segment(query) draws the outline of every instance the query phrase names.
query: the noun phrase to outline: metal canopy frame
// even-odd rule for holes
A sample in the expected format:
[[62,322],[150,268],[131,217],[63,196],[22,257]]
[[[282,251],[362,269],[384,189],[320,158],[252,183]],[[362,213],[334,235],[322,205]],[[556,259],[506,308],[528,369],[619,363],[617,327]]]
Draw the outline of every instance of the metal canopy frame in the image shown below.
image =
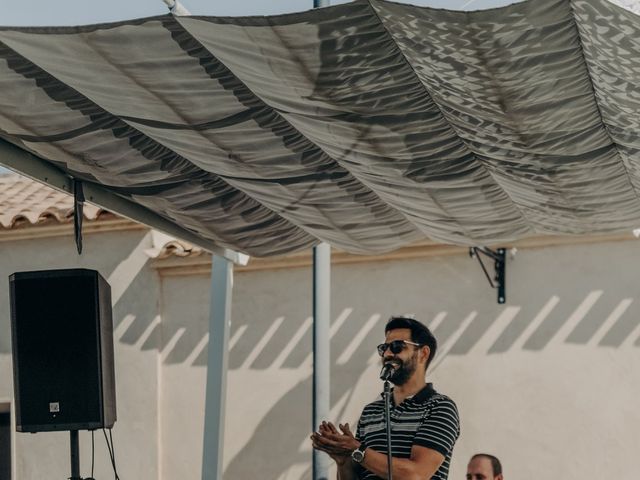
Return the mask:
[[[212,253],[223,257],[237,264],[245,265],[248,260],[248,256],[219,246],[214,243],[203,239],[190,231],[179,226],[151,211],[123,197],[116,195],[100,185],[92,182],[82,181],[85,200],[89,202],[133,221],[147,225],[157,230],[189,242]],[[55,189],[73,195],[73,178],[47,161],[0,138],[0,163],[12,170]]]
[[[228,358],[228,344],[230,327],[234,264],[246,265],[249,257],[206,240],[132,201],[111,192],[101,185],[87,181],[80,181],[86,201],[119,215],[167,234],[187,241],[212,253],[209,329],[202,468],[202,480],[221,480],[223,472],[223,456]],[[312,426],[315,430],[321,421],[329,416],[330,405],[330,295],[331,246],[323,242],[313,249],[313,419]],[[18,173],[57,190],[73,195],[75,191],[74,182],[79,182],[49,162],[5,140],[0,138],[0,164]],[[313,451],[313,480],[327,480],[330,460],[326,455]],[[190,15],[187,9],[174,0],[165,1],[174,15]],[[314,8],[329,6],[329,0],[314,0]]]
[[[175,237],[183,239],[212,253],[212,266],[209,329],[210,340],[208,352],[205,409],[204,450],[202,468],[202,479],[222,479],[222,472],[228,343],[231,309],[233,264],[245,265],[248,261],[248,256],[219,246],[205,240],[147,209],[113,193],[98,184],[82,181],[82,188],[87,201],[133,221],[138,222]],[[0,164],[20,174],[70,195],[74,195],[74,179],[45,160],[0,138]]]
[[[120,215],[199,246],[213,254],[212,262],[207,373],[202,479],[222,479],[222,467],[228,346],[231,312],[233,263],[246,264],[248,257],[205,240],[185,229],[96,183],[82,182],[86,200]],[[328,416],[330,409],[329,385],[330,361],[330,245],[322,244],[314,249],[313,266],[314,291],[313,394],[313,429],[317,428],[318,422]],[[50,163],[0,138],[0,163],[20,173],[59,190],[70,194],[74,192],[73,178]],[[505,250],[501,249],[496,252],[485,248],[473,247],[470,251],[478,260],[491,286],[498,290],[498,304],[506,301],[505,281]],[[329,458],[314,451],[313,462],[313,479],[320,480],[327,478]],[[188,11],[176,0],[163,0],[175,16],[188,15]],[[482,261],[481,255],[494,260],[494,275],[493,279]],[[329,0],[314,0],[314,7],[329,6]]]

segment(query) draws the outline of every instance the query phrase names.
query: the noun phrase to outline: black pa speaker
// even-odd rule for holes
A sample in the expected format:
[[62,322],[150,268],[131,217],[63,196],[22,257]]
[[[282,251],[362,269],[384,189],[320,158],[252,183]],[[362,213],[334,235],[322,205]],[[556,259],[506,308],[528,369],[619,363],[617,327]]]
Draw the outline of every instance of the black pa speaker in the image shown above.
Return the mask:
[[69,269],[13,273],[10,277],[11,316],[16,425],[16,431],[31,432],[69,430],[86,430],[112,427],[116,419],[115,386],[111,301],[110,288],[105,279],[96,271],[83,269]]

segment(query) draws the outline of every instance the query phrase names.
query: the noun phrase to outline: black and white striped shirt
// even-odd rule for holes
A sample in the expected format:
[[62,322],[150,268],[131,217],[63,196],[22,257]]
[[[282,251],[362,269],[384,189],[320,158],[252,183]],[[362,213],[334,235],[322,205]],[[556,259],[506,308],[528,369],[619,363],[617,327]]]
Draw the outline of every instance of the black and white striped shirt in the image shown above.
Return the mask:
[[[443,462],[431,480],[447,480],[453,447],[460,433],[458,410],[454,402],[448,397],[435,391],[430,383],[413,397],[407,398],[399,405],[394,405],[392,400],[390,419],[392,427],[391,431],[392,457],[410,458],[412,445],[416,445],[439,451],[445,458]],[[386,455],[387,449],[384,409],[384,400],[380,399],[367,405],[364,409],[358,423],[356,436],[362,443],[362,450],[367,447]],[[380,479],[360,465],[356,465],[357,477],[362,480]]]

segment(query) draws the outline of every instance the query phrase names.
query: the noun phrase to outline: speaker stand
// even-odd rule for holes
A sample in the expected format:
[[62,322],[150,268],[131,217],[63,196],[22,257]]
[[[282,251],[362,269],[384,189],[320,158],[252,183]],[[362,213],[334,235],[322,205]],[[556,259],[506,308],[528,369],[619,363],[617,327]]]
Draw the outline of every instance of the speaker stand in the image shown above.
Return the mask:
[[78,430],[70,430],[70,452],[71,474],[68,480],[83,480],[80,476],[80,470],[79,447],[79,434]]

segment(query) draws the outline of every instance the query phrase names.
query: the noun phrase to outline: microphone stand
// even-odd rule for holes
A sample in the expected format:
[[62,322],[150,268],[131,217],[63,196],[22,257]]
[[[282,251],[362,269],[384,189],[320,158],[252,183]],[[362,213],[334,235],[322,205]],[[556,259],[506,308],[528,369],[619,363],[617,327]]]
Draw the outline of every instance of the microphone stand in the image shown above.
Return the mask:
[[387,456],[388,480],[392,480],[392,457],[391,434],[390,409],[391,409],[391,397],[390,382],[387,378],[384,382],[384,392],[383,394],[385,406],[385,421],[386,427],[387,449]]
[[384,364],[379,377],[384,381],[384,390],[383,395],[384,399],[385,411],[386,436],[387,442],[387,458],[388,480],[392,480],[392,456],[391,433],[391,423],[390,419],[391,401],[390,379],[398,367],[397,365],[392,362],[388,362]]

